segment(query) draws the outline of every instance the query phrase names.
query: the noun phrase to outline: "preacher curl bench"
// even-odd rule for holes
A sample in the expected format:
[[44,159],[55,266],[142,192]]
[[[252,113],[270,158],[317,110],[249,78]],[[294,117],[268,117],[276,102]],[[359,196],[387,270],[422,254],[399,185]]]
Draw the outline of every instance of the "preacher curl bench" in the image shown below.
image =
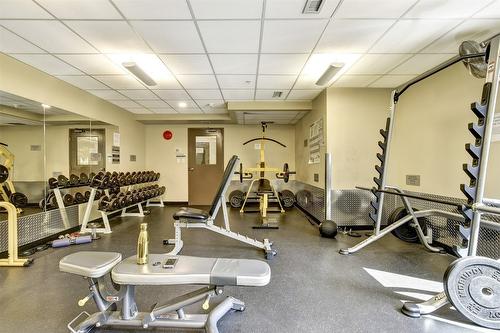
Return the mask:
[[[278,253],[271,247],[273,243],[266,239],[260,241],[253,239],[230,230],[230,225],[227,211],[225,194],[229,186],[236,166],[239,160],[238,156],[234,155],[228,163],[224,172],[223,179],[219,187],[213,200],[211,208],[208,212],[203,210],[187,207],[182,208],[174,214],[175,239],[164,240],[164,245],[174,245],[174,249],[169,254],[174,255],[179,253],[184,245],[181,237],[181,228],[197,228],[205,229],[236,240],[261,249],[265,250],[266,259],[270,259]],[[224,227],[214,226],[214,221],[220,208],[222,208],[224,221]]]
[[[203,301],[203,309],[208,310],[211,297],[222,295],[224,286],[264,286],[269,283],[271,274],[269,264],[258,260],[207,258],[184,256],[172,256],[165,254],[150,254],[148,264],[138,266],[135,255],[123,260],[120,253],[83,251],[71,254],[61,259],[59,266],[61,271],[82,276],[88,280],[90,294],[77,303],[82,307],[92,297],[99,311],[91,315],[84,311],[68,324],[68,329],[73,333],[88,333],[96,327],[130,327],[142,329],[153,328],[172,328],[185,329],[189,328],[204,329],[209,333],[218,333],[217,321],[231,310],[243,311],[245,307],[243,302],[232,297],[228,297],[216,306],[207,314],[188,314],[184,312],[184,307]],[[152,285],[206,285],[202,288],[172,299],[163,305],[156,304],[147,312],[139,312],[135,300],[135,286],[151,286]],[[177,262],[173,268],[164,268],[163,263],[170,258],[176,258]],[[113,283],[112,289],[108,285],[106,277],[109,272]]]

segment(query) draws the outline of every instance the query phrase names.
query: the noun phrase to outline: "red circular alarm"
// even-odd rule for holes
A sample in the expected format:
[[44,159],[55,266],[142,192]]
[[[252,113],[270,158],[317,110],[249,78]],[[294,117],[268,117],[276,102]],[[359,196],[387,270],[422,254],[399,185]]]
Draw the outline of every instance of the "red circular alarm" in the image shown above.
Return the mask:
[[163,132],[163,137],[165,140],[169,140],[173,137],[173,133],[169,130],[167,130]]

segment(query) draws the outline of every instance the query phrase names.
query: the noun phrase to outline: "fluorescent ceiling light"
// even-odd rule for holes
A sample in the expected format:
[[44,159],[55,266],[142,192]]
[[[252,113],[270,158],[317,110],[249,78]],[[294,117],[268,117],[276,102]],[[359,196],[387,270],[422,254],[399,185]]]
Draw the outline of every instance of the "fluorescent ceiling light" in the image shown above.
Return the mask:
[[359,54],[332,54],[322,53],[320,54],[314,54],[310,57],[303,70],[301,76],[305,76],[311,78],[311,82],[317,82],[330,67],[331,65],[340,64],[344,64],[328,81],[323,84],[325,86],[329,86],[339,78],[358,60],[361,55]]
[[148,86],[155,86],[156,82],[140,67],[134,62],[125,62],[121,64],[132,74],[138,79],[142,82]]
[[120,66],[124,66],[124,63],[133,62],[146,74],[154,81],[158,83],[166,82],[175,80],[173,76],[161,60],[154,54],[107,54],[108,57],[116,64]]
[[52,107],[49,105],[45,104],[41,104],[42,108],[46,109],[50,109]]
[[342,69],[345,65],[342,63],[336,63],[334,64],[330,64],[318,80],[316,81],[315,85],[320,86],[324,86],[328,84]]
[[183,108],[187,107],[187,103],[185,102],[179,102],[178,105],[179,107]]

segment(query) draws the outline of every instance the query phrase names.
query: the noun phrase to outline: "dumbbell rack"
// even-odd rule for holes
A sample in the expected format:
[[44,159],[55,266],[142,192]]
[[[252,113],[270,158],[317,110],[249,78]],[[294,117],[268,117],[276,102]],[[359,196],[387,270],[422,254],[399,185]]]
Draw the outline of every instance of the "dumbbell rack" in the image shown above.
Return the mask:
[[[121,217],[145,217],[142,203],[146,203],[146,207],[165,207],[162,198],[163,194],[156,197],[150,198],[146,200],[112,211],[107,211],[99,210],[104,224],[104,228],[97,228],[95,232],[100,233],[108,234],[112,232],[109,222],[108,215],[121,211]],[[98,189],[99,188],[92,188],[89,200],[88,200],[83,219],[80,231],[80,233],[89,233],[93,230],[87,226],[90,221],[90,217],[92,210],[93,205],[95,201],[95,195]],[[127,212],[127,209],[135,207],[136,205],[139,211],[140,212],[134,213]],[[134,189],[134,185],[128,185],[126,186],[122,186],[119,188],[125,187],[127,192]],[[159,199],[159,203],[151,203],[150,201],[157,198]],[[136,184],[145,186],[153,182],[146,183]],[[105,195],[109,195],[108,189],[105,189]]]
[[53,189],[52,189],[60,212],[63,223],[65,228],[69,229],[71,226],[69,222],[69,220],[61,191],[61,189],[66,189],[80,187],[86,187],[89,185],[73,185],[71,186],[66,186],[61,188],[57,187]]

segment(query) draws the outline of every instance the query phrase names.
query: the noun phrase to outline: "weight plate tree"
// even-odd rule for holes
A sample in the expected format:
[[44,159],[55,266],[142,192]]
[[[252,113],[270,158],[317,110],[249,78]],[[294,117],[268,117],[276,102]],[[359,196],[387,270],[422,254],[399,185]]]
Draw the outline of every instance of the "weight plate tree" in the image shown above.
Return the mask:
[[450,303],[463,315],[478,325],[489,328],[500,330],[500,262],[486,257],[465,257],[455,261],[449,266],[444,275],[444,289]]

